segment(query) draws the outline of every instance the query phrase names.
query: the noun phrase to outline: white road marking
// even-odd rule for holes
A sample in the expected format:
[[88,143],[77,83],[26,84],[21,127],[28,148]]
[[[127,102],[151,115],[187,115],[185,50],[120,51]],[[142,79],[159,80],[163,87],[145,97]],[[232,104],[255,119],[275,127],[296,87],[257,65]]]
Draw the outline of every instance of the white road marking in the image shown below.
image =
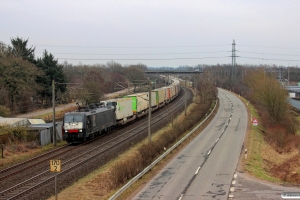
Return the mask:
[[237,174],[235,172],[234,177],[235,180],[237,178]]
[[211,149],[210,149],[207,155],[209,155],[211,153]]
[[195,173],[195,175],[197,175],[201,167],[198,167],[198,168]]
[[179,199],[180,200],[183,198],[183,194],[182,193]]

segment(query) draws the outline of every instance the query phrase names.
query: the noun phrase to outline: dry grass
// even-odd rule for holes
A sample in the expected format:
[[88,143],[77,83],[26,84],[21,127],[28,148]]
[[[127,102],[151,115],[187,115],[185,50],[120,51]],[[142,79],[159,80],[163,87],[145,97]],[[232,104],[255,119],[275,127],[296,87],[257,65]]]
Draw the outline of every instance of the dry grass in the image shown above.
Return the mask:
[[[10,144],[4,146],[4,158],[0,158],[0,170],[18,163],[23,161],[27,159],[43,153],[54,148],[53,144],[50,144],[46,146],[41,147],[37,142],[34,141],[26,143],[18,142]],[[56,144],[58,145],[56,146],[61,146],[66,144],[65,140],[60,142]],[[1,150],[0,151],[2,154]]]
[[[73,111],[77,109],[77,106],[73,106],[75,107],[72,107],[65,109],[61,111],[57,111],[55,114],[55,118],[58,119],[63,119],[65,113]],[[53,120],[53,118],[52,120],[53,116],[52,112],[50,113],[44,114],[42,115],[36,116],[36,118],[40,118],[47,122],[49,122]]]
[[299,169],[300,163],[300,157],[298,156],[298,152],[293,156],[288,156],[291,158],[286,159],[281,163],[273,166],[273,167],[270,168],[270,173],[277,178],[287,183],[291,184],[295,184],[299,186],[300,186],[300,167]]
[[[246,161],[242,155],[241,157],[239,166],[239,170],[245,170],[256,177],[265,180],[273,182],[282,183],[289,183],[300,184],[300,157],[298,156],[298,152],[297,145],[299,141],[299,136],[289,134],[285,134],[284,143],[278,145],[278,143],[271,139],[270,140],[271,136],[266,137],[266,134],[270,134],[270,130],[265,131],[263,127],[257,127],[253,126],[250,120],[249,120],[247,133],[245,141],[245,147],[248,151],[248,156]],[[242,98],[241,99],[247,108],[248,114],[249,119],[251,116],[257,118],[259,122],[261,121],[258,114],[256,109],[250,104],[247,106],[248,101]],[[283,132],[277,131],[278,135]],[[278,136],[278,138],[282,136]]]

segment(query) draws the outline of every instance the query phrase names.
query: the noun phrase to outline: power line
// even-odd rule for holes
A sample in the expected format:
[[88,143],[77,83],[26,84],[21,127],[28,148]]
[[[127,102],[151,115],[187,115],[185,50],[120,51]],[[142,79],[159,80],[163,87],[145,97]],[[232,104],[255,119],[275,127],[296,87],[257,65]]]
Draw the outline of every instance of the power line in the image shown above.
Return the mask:
[[300,60],[295,60],[281,59],[272,59],[264,58],[250,57],[239,56],[239,58],[255,59],[258,60],[266,60],[281,61],[285,61],[296,62],[300,62]]
[[203,59],[220,58],[227,58],[232,56],[224,56],[222,57],[205,57],[189,58],[184,57],[182,58],[148,58],[150,59],[144,58],[104,58],[106,59],[102,58],[97,58],[93,59],[89,58],[59,58],[57,59],[72,60],[122,60],[126,61],[135,60],[186,60],[190,59],[192,60],[199,59]]
[[[183,52],[179,53],[130,53],[132,54],[128,53],[124,54],[110,53],[54,53],[56,54],[73,55],[106,55],[104,56],[111,55],[122,55],[120,56],[127,55],[125,56],[130,55],[169,55],[186,54],[184,55],[193,54],[210,53],[227,53],[232,51],[215,51],[213,52],[198,52],[182,53]],[[39,53],[44,53],[42,52],[36,52]]]
[[252,47],[257,48],[255,47],[259,48],[263,48],[278,49],[300,49],[300,48],[288,47],[273,46],[262,46],[248,45],[238,45],[241,46]]
[[253,52],[241,51],[237,50],[238,52],[245,53],[259,54],[262,55],[275,55],[290,56],[300,56],[300,55],[295,55],[287,54],[283,54],[269,53],[263,53]]
[[219,46],[227,46],[231,44],[217,45],[205,45],[183,46],[155,46],[151,47],[141,46],[140,47],[136,46],[131,46],[123,47],[119,46],[114,47],[104,46],[84,46],[60,45],[53,45],[45,44],[42,44],[38,45],[34,45],[37,46],[49,47],[66,48],[91,48],[108,49],[139,49],[137,48],[145,49],[162,48],[195,48],[202,47]]

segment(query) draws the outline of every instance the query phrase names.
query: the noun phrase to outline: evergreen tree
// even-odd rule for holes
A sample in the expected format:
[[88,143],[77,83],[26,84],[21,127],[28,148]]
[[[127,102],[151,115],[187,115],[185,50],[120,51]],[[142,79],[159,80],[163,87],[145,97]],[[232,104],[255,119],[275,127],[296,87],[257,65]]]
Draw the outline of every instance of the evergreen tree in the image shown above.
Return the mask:
[[35,64],[36,63],[35,58],[35,47],[27,48],[28,38],[27,40],[23,40],[23,39],[18,37],[16,38],[11,38],[11,41],[12,45],[11,50],[10,48],[12,54],[18,57],[22,57],[24,60],[28,60],[30,62]]
[[[53,80],[57,83],[65,83],[66,81],[65,75],[63,71],[63,65],[58,63],[57,59],[55,59],[53,55],[45,50],[42,57],[37,59],[37,67],[44,71],[45,74],[42,76],[38,76],[37,81],[44,89],[41,91],[40,95],[51,101],[52,93],[52,80]],[[62,93],[66,91],[66,85],[64,84],[56,84],[55,88],[55,92],[59,92],[58,91],[62,92]]]

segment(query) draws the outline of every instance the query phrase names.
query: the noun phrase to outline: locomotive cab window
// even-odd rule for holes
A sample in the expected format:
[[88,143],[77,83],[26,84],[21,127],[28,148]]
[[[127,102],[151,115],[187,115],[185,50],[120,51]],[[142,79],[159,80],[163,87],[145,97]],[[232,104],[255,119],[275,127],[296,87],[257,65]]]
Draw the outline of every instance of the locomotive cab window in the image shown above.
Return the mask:
[[108,102],[107,104],[108,108],[110,106],[116,107],[117,103],[118,102]]
[[82,122],[83,120],[83,115],[66,115],[64,119],[65,123],[74,122]]

